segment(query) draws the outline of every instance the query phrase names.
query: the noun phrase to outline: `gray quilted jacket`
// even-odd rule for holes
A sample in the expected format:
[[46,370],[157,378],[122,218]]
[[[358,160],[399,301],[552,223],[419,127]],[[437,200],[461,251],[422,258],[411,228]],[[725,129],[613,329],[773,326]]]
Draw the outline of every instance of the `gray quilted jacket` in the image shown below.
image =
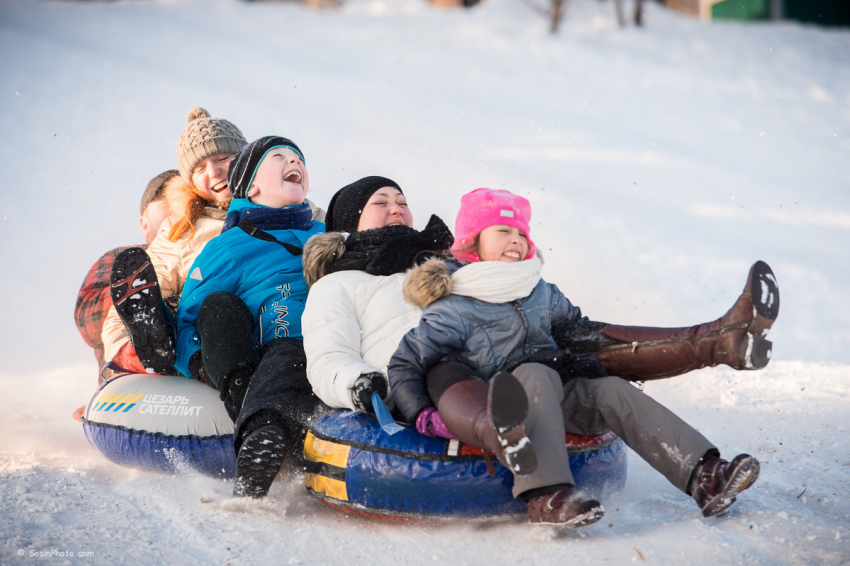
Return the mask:
[[432,303],[424,310],[420,324],[405,335],[388,365],[388,377],[396,404],[409,422],[413,423],[421,411],[432,405],[425,383],[425,373],[434,365],[442,360],[461,363],[471,368],[480,378],[487,380],[503,369],[513,367],[540,352],[558,348],[551,334],[552,323],[577,321],[582,317],[580,309],[572,304],[555,286],[541,279],[529,295],[511,302],[495,304],[469,297],[451,294]]

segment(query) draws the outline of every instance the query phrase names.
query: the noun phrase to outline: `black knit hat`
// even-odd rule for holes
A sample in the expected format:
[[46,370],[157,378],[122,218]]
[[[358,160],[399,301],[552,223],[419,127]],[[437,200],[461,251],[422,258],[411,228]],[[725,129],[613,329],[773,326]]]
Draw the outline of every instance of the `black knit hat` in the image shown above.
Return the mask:
[[140,214],[144,215],[146,209],[150,203],[161,199],[163,195],[163,187],[166,182],[172,178],[177,176],[180,174],[178,170],[168,170],[154,177],[148,184],[142,196]]
[[247,194],[259,165],[270,150],[280,147],[286,147],[296,152],[300,157],[302,162],[306,164],[303,154],[296,144],[290,140],[279,136],[265,136],[243,147],[241,151],[235,156],[231,162],[228,177],[229,188],[234,198],[247,198]]
[[378,176],[370,176],[361,179],[344,187],[335,193],[330,202],[325,218],[326,230],[330,232],[346,232],[351,233],[356,232],[363,209],[371,196],[379,189],[387,186],[394,187],[403,194],[402,190],[398,184],[390,179]]

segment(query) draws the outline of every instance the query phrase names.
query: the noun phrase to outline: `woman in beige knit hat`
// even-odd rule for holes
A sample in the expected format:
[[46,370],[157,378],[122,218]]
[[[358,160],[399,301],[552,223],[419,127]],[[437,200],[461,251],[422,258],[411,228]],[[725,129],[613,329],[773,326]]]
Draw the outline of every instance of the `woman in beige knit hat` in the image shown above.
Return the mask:
[[[140,281],[156,280],[152,291],[137,295],[142,298],[117,303],[109,311],[102,335],[106,360],[114,362],[122,368],[139,373],[174,373],[172,365],[175,358],[173,334],[166,324],[172,313],[160,311],[160,298],[171,308],[175,309],[191,266],[208,241],[220,234],[232,196],[227,181],[231,160],[247,143],[241,131],[231,121],[212,117],[204,108],[196,107],[188,112],[188,123],[178,140],[177,155],[180,176],[166,186],[165,197],[170,214],[146,252],[125,250],[115,263],[119,270],[113,269],[113,298],[123,295],[115,276],[130,267]],[[323,223],[325,211],[306,200],[313,211],[313,219]],[[143,270],[145,262],[151,264]]]
[[[159,232],[147,251],[148,258],[155,271],[160,293],[148,293],[157,296],[149,307],[157,311],[159,295],[170,305],[176,306],[190,267],[207,242],[220,233],[232,195],[226,181],[231,159],[247,143],[244,134],[231,122],[221,118],[213,118],[204,108],[196,107],[188,112],[188,123],[177,142],[177,159],[181,176],[166,188],[165,197],[170,215],[163,223]],[[123,368],[140,373],[161,373],[169,371],[173,354],[171,333],[158,331],[143,336],[149,329],[132,324],[129,331],[122,319],[132,322],[137,313],[129,312],[126,303],[110,309],[102,334],[106,360],[113,361]]]

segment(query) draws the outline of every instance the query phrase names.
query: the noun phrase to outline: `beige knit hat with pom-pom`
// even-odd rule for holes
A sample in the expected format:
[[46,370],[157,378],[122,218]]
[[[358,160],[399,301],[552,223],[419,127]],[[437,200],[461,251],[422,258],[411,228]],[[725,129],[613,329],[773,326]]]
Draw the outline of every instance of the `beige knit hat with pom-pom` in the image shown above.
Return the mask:
[[241,131],[230,121],[219,118],[212,118],[207,110],[200,107],[195,107],[189,111],[187,116],[188,124],[182,133],[177,144],[177,155],[180,174],[187,182],[192,183],[192,173],[195,166],[201,161],[206,158],[219,153],[238,153],[247,142]]

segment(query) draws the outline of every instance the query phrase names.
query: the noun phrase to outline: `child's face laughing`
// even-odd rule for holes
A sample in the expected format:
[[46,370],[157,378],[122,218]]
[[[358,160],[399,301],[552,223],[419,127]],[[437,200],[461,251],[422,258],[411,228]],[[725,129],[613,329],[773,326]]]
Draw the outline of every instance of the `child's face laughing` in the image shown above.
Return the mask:
[[529,246],[526,234],[517,228],[506,225],[499,224],[490,226],[480,232],[477,250],[479,257],[482,261],[493,261],[518,262],[526,259],[529,251]]
[[309,178],[306,168],[297,152],[289,148],[283,147],[277,147],[268,152],[258,167],[251,185],[247,194],[251,202],[273,208],[280,208],[302,204],[309,189]]

